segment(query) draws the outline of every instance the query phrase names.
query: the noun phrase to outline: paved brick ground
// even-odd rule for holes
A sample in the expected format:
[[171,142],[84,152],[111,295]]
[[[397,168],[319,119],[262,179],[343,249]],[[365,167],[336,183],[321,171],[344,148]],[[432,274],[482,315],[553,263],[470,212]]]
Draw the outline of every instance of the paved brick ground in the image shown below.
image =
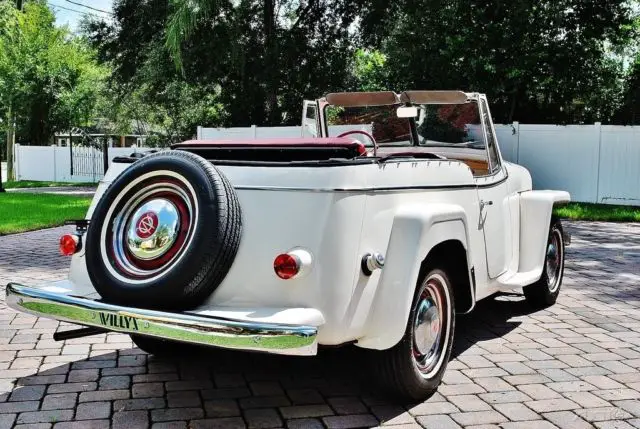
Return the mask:
[[[47,428],[194,428],[344,428],[395,425],[399,428],[588,428],[640,428],[640,225],[595,223],[574,223],[568,226],[575,239],[569,250],[565,279],[559,302],[549,310],[532,313],[518,295],[500,297],[481,303],[472,315],[459,318],[454,356],[439,392],[423,404],[394,404],[380,395],[359,369],[362,357],[356,351],[332,351],[315,358],[291,358],[242,353],[221,352],[196,354],[189,360],[163,360],[150,357],[135,348],[126,336],[111,334],[56,343],[50,335],[60,326],[55,322],[16,314],[0,303],[0,427]],[[67,273],[67,260],[56,255],[56,239],[65,228],[55,229],[0,238],[0,285],[10,280],[30,283],[61,278]]]

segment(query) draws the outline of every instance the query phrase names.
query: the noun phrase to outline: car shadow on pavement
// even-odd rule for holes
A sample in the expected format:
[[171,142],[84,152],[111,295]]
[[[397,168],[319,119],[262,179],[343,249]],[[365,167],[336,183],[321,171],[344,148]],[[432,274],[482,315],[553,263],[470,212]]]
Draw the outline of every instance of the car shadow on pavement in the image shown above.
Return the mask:
[[[207,418],[243,416],[248,419],[247,410],[271,408],[286,420],[304,411],[296,406],[309,406],[305,412],[313,414],[305,417],[321,417],[332,413],[369,415],[371,423],[363,426],[375,426],[374,421],[405,421],[408,417],[407,410],[418,404],[399,401],[385,395],[382,388],[376,384],[376,374],[368,371],[366,351],[355,347],[323,348],[316,357],[294,357],[196,348],[186,346],[181,358],[164,358],[148,355],[137,348],[123,349],[60,365],[20,378],[14,391],[1,396],[0,403],[15,404],[16,423],[26,423],[44,418],[56,421],[79,419],[82,413],[97,413],[95,418],[112,419],[114,412],[144,410],[151,422],[166,418],[174,412],[177,420],[195,420]],[[458,316],[452,360],[456,359],[472,346],[501,337],[519,326],[518,318],[533,312],[519,295],[501,295],[482,300],[471,314]]]
[[520,318],[534,313],[538,310],[531,307],[526,301],[523,294],[513,293],[500,293],[479,301],[473,311],[467,314],[457,315],[456,322],[456,335],[451,357],[452,361],[472,346],[484,341],[502,337],[517,328],[521,323]]

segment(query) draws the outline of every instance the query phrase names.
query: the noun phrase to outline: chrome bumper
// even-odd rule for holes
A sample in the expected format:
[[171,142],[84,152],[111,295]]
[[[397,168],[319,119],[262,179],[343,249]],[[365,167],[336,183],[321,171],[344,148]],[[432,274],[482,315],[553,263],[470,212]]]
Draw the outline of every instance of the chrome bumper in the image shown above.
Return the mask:
[[44,290],[13,283],[6,286],[6,303],[11,308],[38,316],[124,333],[156,337],[190,343],[232,349],[257,351],[289,355],[315,355],[317,351],[317,328],[312,326],[300,326],[258,323],[199,316],[182,313],[174,313],[119,306]]

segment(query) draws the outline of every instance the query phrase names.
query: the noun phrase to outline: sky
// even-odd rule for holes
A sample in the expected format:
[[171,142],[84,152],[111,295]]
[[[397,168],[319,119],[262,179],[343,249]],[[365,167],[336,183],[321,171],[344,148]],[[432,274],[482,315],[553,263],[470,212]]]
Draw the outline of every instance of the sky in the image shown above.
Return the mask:
[[80,19],[87,14],[109,18],[108,14],[102,13],[80,5],[83,5],[106,11],[112,11],[112,6],[113,0],[48,0],[48,3],[56,15],[56,24],[60,26],[67,24],[71,31],[75,31],[78,27]]

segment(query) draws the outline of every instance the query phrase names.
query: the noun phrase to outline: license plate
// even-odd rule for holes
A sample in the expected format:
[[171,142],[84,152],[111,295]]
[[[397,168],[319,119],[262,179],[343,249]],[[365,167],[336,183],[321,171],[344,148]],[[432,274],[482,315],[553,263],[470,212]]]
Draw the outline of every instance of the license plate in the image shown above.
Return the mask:
[[111,313],[98,312],[100,324],[106,327],[124,329],[132,331],[138,331],[139,329],[138,321],[134,317],[130,316],[123,315],[119,315]]

